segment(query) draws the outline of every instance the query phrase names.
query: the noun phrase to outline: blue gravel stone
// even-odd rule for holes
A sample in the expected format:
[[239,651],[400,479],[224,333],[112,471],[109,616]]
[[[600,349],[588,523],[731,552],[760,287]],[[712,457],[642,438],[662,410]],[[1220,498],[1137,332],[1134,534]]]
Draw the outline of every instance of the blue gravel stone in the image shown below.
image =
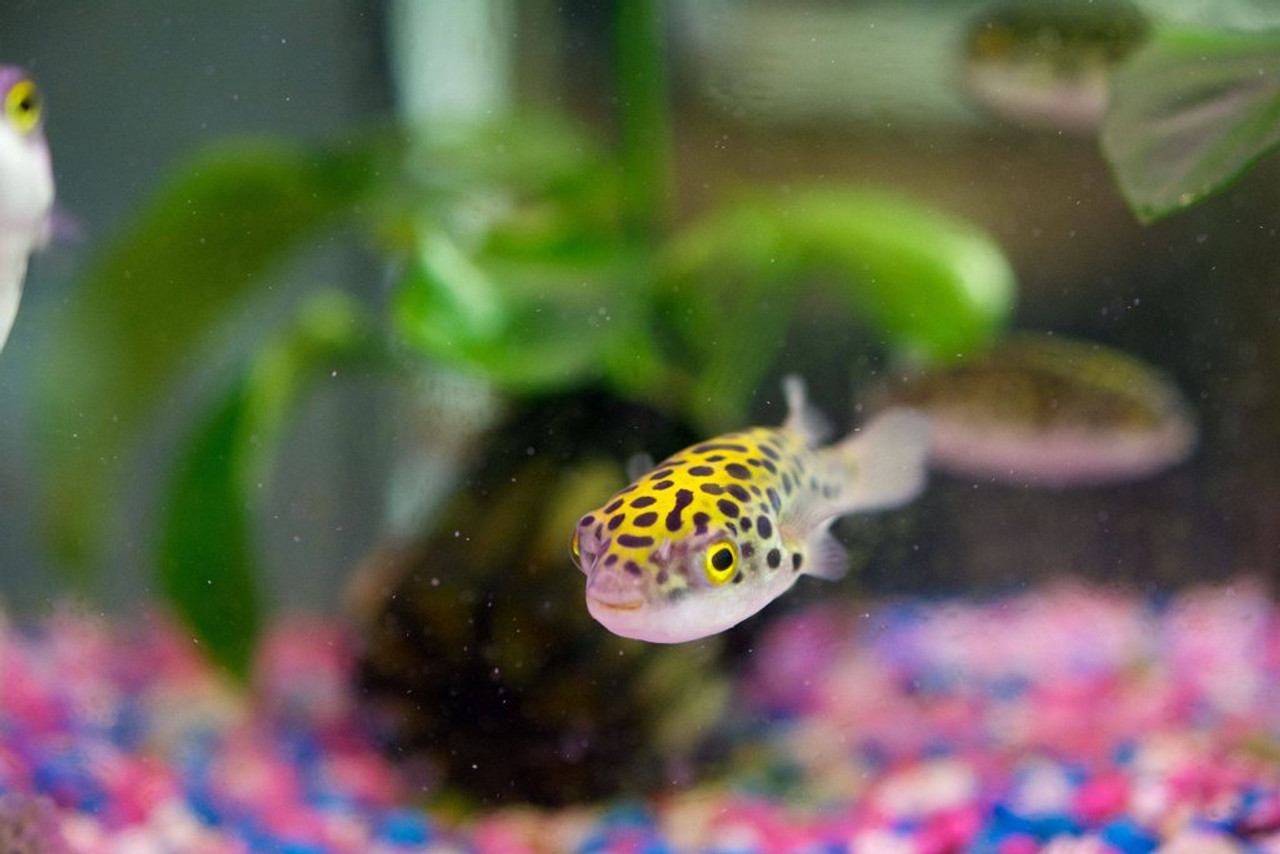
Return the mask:
[[305,842],[292,841],[276,845],[270,850],[280,852],[280,854],[327,854],[327,850],[324,846],[317,844]]
[[408,809],[389,812],[383,817],[378,834],[381,840],[395,845],[410,846],[424,845],[430,840],[432,835],[429,821],[424,814]]
[[986,829],[987,838],[995,842],[1008,836],[1027,835],[1041,841],[1046,841],[1056,836],[1065,835],[1077,836],[1082,832],[1081,826],[1074,820],[1065,814],[1053,813],[1038,815],[1020,815],[1002,804],[997,804],[993,809],[991,819]]
[[1119,819],[1105,826],[1100,833],[1102,840],[1125,854],[1148,854],[1158,848],[1160,844],[1158,839],[1150,832],[1129,819]]

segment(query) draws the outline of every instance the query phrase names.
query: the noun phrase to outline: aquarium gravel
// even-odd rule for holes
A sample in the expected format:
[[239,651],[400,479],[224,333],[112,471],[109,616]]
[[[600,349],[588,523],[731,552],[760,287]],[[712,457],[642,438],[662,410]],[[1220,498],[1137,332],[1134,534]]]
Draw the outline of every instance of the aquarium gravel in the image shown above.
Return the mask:
[[560,810],[509,809],[465,817],[424,806],[431,796],[379,752],[348,686],[354,647],[339,627],[313,619],[282,619],[261,650],[251,692],[239,693],[201,661],[198,647],[162,619],[110,620],[66,608],[36,624],[0,617],[0,852],[38,852],[520,852],[818,852],[1054,854],[1280,852],[1280,614],[1259,585],[1243,582],[1158,598],[1067,584],[988,600],[903,601],[803,610],[779,618],[747,660],[723,778],[658,797]]

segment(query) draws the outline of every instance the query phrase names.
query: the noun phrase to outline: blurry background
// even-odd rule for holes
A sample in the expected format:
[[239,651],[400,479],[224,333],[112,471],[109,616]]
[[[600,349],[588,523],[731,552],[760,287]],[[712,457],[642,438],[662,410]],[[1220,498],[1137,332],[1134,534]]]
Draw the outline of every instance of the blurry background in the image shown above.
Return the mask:
[[[987,116],[960,89],[964,33],[984,3],[688,2],[669,5],[678,219],[747,184],[781,188],[814,181],[890,188],[973,219],[991,232],[1012,258],[1022,288],[1014,326],[1070,333],[1115,345],[1167,370],[1189,395],[1202,421],[1202,449],[1191,464],[1149,483],[1057,494],[938,478],[921,511],[929,521],[923,557],[909,574],[866,575],[872,590],[959,589],[1018,583],[1044,568],[1156,584],[1274,567],[1280,506],[1280,455],[1274,443],[1280,412],[1273,384],[1280,364],[1276,164],[1268,161],[1226,193],[1157,225],[1141,227],[1123,205],[1092,136],[1033,129]],[[159,3],[9,3],[0,10],[0,58],[27,67],[45,88],[60,207],[80,225],[80,237],[59,242],[33,262],[18,323],[0,361],[0,595],[17,606],[41,603],[55,587],[34,515],[40,470],[29,413],[40,328],[72,299],[72,273],[184,153],[227,134],[262,133],[327,140],[403,115],[414,117],[532,105],[571,112],[610,138],[613,109],[610,4],[586,3],[440,3],[367,4],[330,1],[299,6],[284,2],[228,2],[205,8]],[[333,607],[344,576],[395,516],[394,477],[421,425],[405,413],[422,407],[381,383],[341,383],[320,393],[291,432],[260,523],[269,559],[272,601],[288,606]],[[182,422],[184,395],[176,392],[169,410],[129,458],[109,462],[131,473],[115,497],[103,600],[120,604],[146,591],[157,476]],[[805,372],[821,405],[847,425],[851,382],[868,343],[853,330],[814,324],[793,331],[779,370]],[[374,304],[386,299],[383,269],[357,248],[339,243],[307,258],[285,281],[327,280]],[[286,286],[215,336],[192,382],[211,382],[272,323],[264,311],[288,312],[291,296]],[[470,406],[477,395],[443,381],[445,406]],[[800,342],[823,340],[821,359]],[[428,468],[417,485],[439,488]]]
[[[31,386],[41,327],[73,294],[67,290],[72,273],[100,243],[114,236],[138,203],[192,150],[227,135],[266,134],[324,140],[391,116],[382,5],[324,0],[302,9],[288,2],[234,2],[207,7],[136,1],[105,5],[52,2],[10,3],[0,9],[0,57],[27,68],[45,90],[48,107],[46,132],[53,152],[59,207],[79,225],[80,235],[57,242],[31,265],[19,322],[5,351],[0,386],[0,590],[15,606],[40,602],[54,586],[35,516],[39,461],[32,450]],[[376,430],[378,408],[366,405],[367,391],[345,388],[343,398],[321,395],[282,462],[281,490],[264,527],[281,571],[293,580],[274,588],[281,601],[293,604],[332,602],[336,577],[368,546],[381,519],[377,442],[352,440]],[[134,473],[113,503],[116,517],[103,580],[108,601],[122,602],[146,588],[146,566],[155,537],[149,523],[159,475],[183,411],[183,397],[176,394],[160,428],[121,467]],[[293,281],[319,277],[373,298],[380,288],[379,269],[346,246],[337,246],[289,276]],[[272,318],[246,315],[221,334],[201,371],[207,380],[257,341]],[[290,298],[283,292],[272,307],[283,314]]]

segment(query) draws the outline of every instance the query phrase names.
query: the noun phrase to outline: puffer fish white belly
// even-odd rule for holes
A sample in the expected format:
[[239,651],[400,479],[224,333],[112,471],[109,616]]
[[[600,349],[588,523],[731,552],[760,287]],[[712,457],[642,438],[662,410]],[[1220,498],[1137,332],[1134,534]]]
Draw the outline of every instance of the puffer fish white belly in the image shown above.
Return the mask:
[[780,428],[755,427],[718,437],[678,452],[579,520],[571,540],[574,559],[587,576],[586,597],[590,614],[615,634],[651,642],[678,643],[717,634],[754,614],[792,586],[801,573],[834,580],[846,573],[846,554],[828,529],[839,516],[900,505],[914,498],[923,487],[929,440],[928,420],[905,408],[883,413],[862,430],[827,448],[814,448],[819,420],[808,409],[800,380],[790,377],[785,386],[790,413]]

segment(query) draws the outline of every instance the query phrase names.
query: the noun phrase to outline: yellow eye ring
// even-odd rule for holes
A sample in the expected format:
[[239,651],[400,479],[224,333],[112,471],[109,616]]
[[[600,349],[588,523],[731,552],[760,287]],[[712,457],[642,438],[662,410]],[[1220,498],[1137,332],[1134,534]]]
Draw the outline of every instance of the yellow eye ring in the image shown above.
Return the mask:
[[20,132],[25,133],[31,131],[39,124],[42,112],[42,100],[39,90],[34,82],[25,79],[17,82],[9,90],[5,97],[4,108],[6,119]]
[[738,553],[736,545],[733,541],[723,541],[710,547],[705,554],[704,560],[706,577],[713,585],[722,585],[731,580],[736,574],[738,567]]
[[580,560],[579,537],[578,533],[575,529],[571,539],[571,549],[570,547],[573,562],[580,567]]

